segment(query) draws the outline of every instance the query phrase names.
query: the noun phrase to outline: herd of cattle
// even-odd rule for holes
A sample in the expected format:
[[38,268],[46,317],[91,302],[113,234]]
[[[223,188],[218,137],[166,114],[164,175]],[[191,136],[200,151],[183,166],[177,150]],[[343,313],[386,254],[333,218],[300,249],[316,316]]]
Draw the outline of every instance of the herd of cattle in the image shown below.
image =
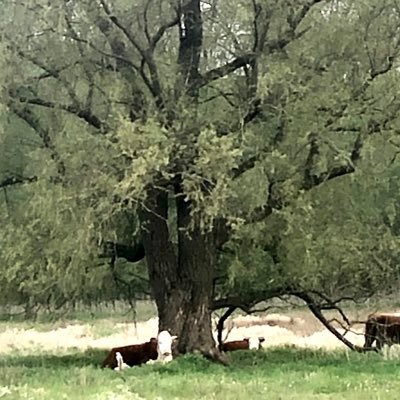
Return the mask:
[[[146,363],[149,364],[156,362],[166,363],[173,360],[172,349],[173,343],[177,338],[177,336],[173,336],[166,330],[160,332],[156,338],[152,338],[147,342],[140,344],[131,345],[127,346],[112,348],[103,363],[101,368],[111,368],[117,371]],[[224,352],[250,349],[261,349],[261,343],[265,340],[262,336],[258,338],[245,338],[241,340],[226,342],[219,346],[219,350]]]
[[[102,365],[103,368],[111,368],[115,370],[120,370],[147,363],[161,362],[164,363],[172,361],[172,349],[173,343],[177,338],[177,336],[173,336],[166,330],[160,332],[156,338],[152,338],[147,342],[139,344],[113,348],[108,354]],[[365,341],[364,348],[371,348],[375,340],[377,350],[381,349],[384,345],[400,344],[400,314],[392,313],[375,313],[368,316],[365,326]],[[253,338],[252,337],[241,340],[225,342],[218,346],[220,351],[227,352],[238,350],[246,350],[261,349],[261,343],[265,341],[264,337]]]

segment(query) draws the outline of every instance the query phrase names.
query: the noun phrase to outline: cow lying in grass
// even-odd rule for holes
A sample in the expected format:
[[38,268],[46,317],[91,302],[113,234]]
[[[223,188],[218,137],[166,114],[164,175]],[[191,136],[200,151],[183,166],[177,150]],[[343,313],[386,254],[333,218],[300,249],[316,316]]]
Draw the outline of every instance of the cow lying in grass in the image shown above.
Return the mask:
[[122,361],[125,364],[130,367],[143,364],[151,360],[156,360],[158,356],[157,349],[157,338],[151,338],[150,341],[140,344],[126,346],[113,348],[109,353],[103,363],[102,368],[107,368],[118,369],[118,363]]
[[219,350],[224,352],[240,350],[257,350],[262,348],[262,347],[261,343],[265,341],[265,337],[261,337],[255,338],[256,337],[251,337],[249,338],[245,338],[241,340],[226,342],[219,346]]
[[101,368],[110,368],[118,370],[151,362],[168,362],[172,360],[172,344],[176,337],[177,336],[172,336],[166,331],[161,331],[157,338],[151,338],[150,341],[140,344],[126,346],[113,348],[109,353],[103,363]]
[[385,344],[389,346],[393,344],[400,344],[400,314],[380,313],[372,314],[368,316],[365,328],[365,341],[364,348],[370,348],[376,340],[376,347],[379,351]]

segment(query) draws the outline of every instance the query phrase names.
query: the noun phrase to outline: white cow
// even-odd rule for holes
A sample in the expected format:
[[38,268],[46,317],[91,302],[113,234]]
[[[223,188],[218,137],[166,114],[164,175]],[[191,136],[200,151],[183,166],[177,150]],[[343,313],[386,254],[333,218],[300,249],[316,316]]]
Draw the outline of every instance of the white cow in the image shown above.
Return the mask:
[[153,364],[157,362],[165,363],[169,362],[173,360],[172,351],[172,344],[178,337],[174,335],[173,337],[168,331],[164,330],[158,333],[157,340],[157,351],[158,355],[156,360],[149,360],[146,364]]
[[249,346],[249,350],[258,350],[263,346],[260,344],[266,340],[262,337],[250,337],[248,338]]

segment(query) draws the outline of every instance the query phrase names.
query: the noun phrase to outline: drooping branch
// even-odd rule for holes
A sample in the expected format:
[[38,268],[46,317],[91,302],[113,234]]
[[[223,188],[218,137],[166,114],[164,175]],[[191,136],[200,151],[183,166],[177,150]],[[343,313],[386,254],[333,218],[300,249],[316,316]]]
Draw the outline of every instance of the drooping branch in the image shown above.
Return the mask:
[[310,310],[313,314],[324,326],[328,330],[343,343],[349,348],[354,351],[361,352],[365,352],[371,349],[366,349],[356,345],[352,343],[347,339],[339,332],[332,325],[325,317],[322,312],[321,309],[312,297],[308,293],[304,292],[298,292],[292,294],[303,300],[307,305]]
[[231,316],[236,309],[236,307],[234,306],[230,306],[219,319],[217,325],[217,336],[218,348],[221,350],[223,342],[222,337],[222,333],[224,329],[224,325],[226,320]]
[[336,310],[341,316],[343,320],[347,325],[351,324],[349,320],[343,311],[341,307],[339,307],[339,304],[344,301],[351,301],[356,302],[355,298],[350,296],[343,296],[335,300],[331,299],[327,296],[321,292],[316,290],[310,290],[309,293],[317,296],[323,300],[319,304],[320,311],[321,310]]
[[[290,287],[285,288],[281,288],[275,291],[265,291],[254,293],[248,293],[241,296],[234,296],[223,299],[215,300],[213,310],[224,308],[229,308],[222,317],[225,317],[223,322],[233,313],[236,308],[240,308],[246,311],[255,305],[261,302],[275,297],[279,297],[287,295],[296,297],[304,301],[309,309],[313,314],[322,324],[330,332],[339,340],[352,350],[359,352],[365,352],[375,350],[374,348],[364,348],[354,344],[345,338],[345,334],[341,334],[332,324],[333,320],[328,320],[323,314],[323,310],[333,309],[339,312],[349,328],[353,322],[350,322],[338,305],[339,300],[335,301],[331,300],[326,296],[322,295],[323,303],[317,302],[311,293]],[[349,330],[346,328],[345,333]]]

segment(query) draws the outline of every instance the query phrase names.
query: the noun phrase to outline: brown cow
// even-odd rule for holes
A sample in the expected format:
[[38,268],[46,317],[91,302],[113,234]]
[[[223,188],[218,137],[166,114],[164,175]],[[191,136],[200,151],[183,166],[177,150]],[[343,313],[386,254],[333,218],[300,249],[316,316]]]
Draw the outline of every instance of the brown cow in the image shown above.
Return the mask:
[[131,367],[134,366],[143,364],[151,360],[156,360],[158,356],[157,347],[157,338],[151,338],[149,342],[144,342],[146,343],[114,348],[109,352],[101,367],[106,369],[106,367],[114,369],[118,367],[117,356],[117,352],[121,355],[124,363]]
[[365,329],[365,341],[364,348],[370,348],[375,340],[376,342],[376,348],[381,349],[384,344],[391,345],[395,343],[400,345],[400,314],[380,313],[376,314],[370,314],[367,319]]
[[246,338],[242,340],[241,340],[226,342],[219,346],[219,350],[224,352],[240,350],[244,350],[261,349],[262,347],[261,343],[265,341],[265,337],[260,337],[258,338]]

